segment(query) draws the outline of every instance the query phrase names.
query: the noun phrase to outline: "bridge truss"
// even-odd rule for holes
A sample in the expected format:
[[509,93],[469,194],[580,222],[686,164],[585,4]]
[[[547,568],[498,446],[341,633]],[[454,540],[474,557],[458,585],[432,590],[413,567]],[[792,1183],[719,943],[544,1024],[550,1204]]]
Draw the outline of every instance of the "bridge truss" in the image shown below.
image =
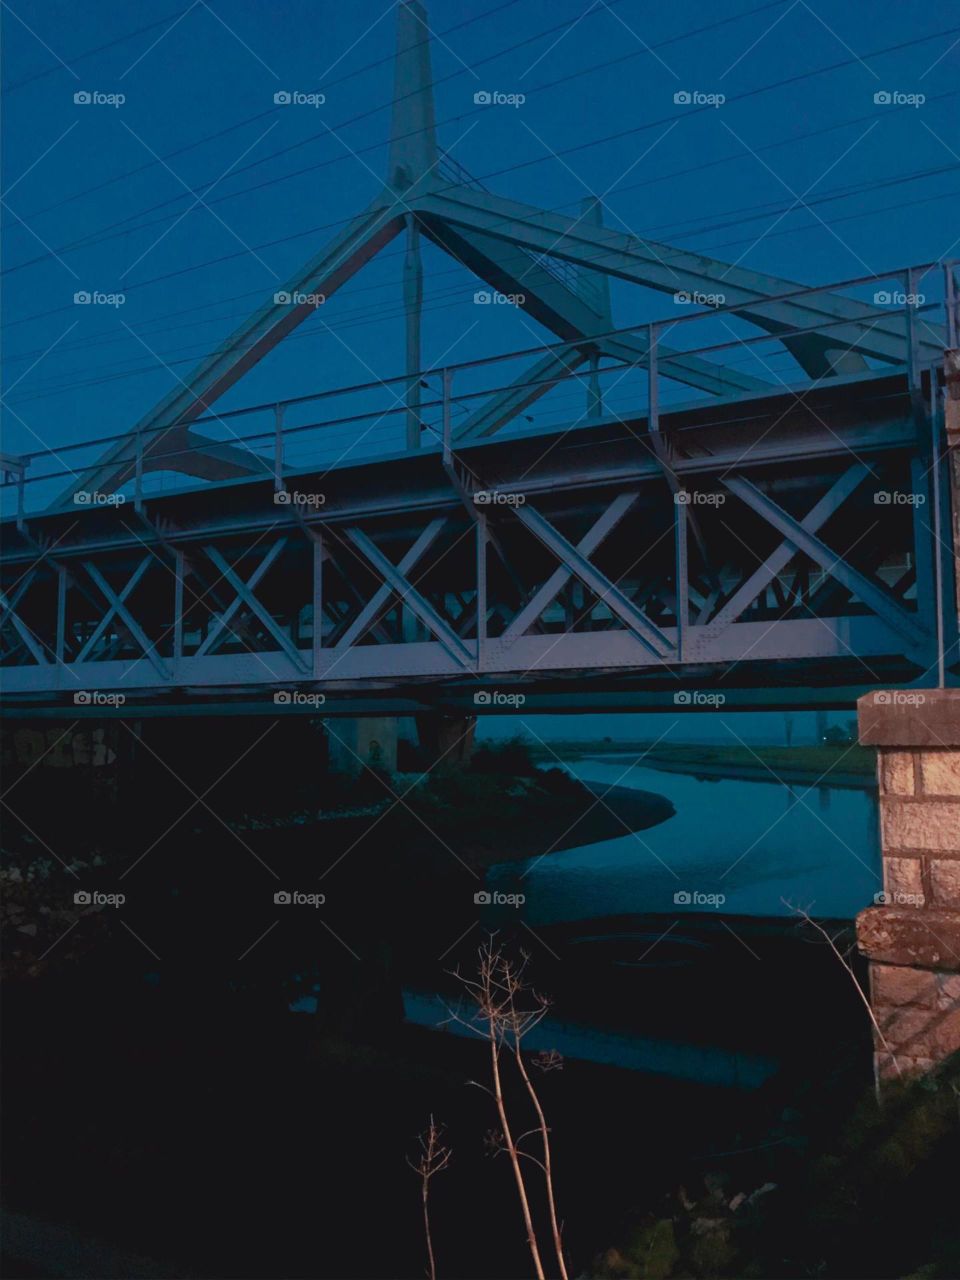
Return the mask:
[[[943,306],[880,306],[850,295],[873,280],[807,287],[607,228],[595,199],[574,219],[491,194],[436,146],[426,11],[414,0],[400,5],[392,145],[384,191],[208,359],[41,512],[28,513],[24,495],[34,458],[4,461],[20,500],[16,519],[6,520],[0,659],[6,701],[48,714],[60,710],[189,712],[217,705],[311,707],[290,692],[325,691],[327,710],[462,704],[497,709],[492,692],[523,691],[532,707],[696,705],[695,693],[718,689],[763,706],[847,700],[866,687],[956,679],[957,636],[948,480],[943,447],[943,358],[958,343],[955,265],[929,263],[902,273],[905,298],[942,266]],[[390,241],[405,235],[406,374],[381,383],[403,428],[402,446],[359,462],[293,464],[284,402],[272,407],[272,432],[216,440],[201,428],[251,411],[213,415],[211,405]],[[558,336],[512,379],[495,360],[440,370],[441,392],[426,402],[420,345],[421,238],[430,240]],[[613,327],[608,281],[615,277],[670,294],[725,294],[707,316],[749,324],[759,336],[676,346],[679,333],[702,313],[624,330]],[[530,407],[563,385],[584,387],[587,408],[575,423],[517,430]],[[722,362],[755,343],[777,344],[796,361],[797,381]],[[643,376],[645,401],[636,411],[612,413],[603,396],[611,374]],[[175,471],[205,485],[148,494],[145,474]],[[481,365],[496,372],[493,391],[457,391]],[[684,387],[690,399],[665,403],[662,387]],[[372,419],[365,400],[346,424]]]

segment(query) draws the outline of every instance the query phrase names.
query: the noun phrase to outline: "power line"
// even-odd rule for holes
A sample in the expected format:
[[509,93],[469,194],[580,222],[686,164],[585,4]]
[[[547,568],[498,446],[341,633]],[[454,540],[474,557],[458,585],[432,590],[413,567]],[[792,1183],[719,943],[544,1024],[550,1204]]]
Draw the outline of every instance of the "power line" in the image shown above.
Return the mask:
[[[671,170],[659,175],[634,182],[617,188],[617,194],[654,185],[693,173],[701,173],[706,169],[725,164],[741,157],[739,153],[677,170]],[[839,122],[771,143],[761,145],[753,149],[758,153],[779,149],[786,146],[794,146],[801,141],[855,125],[874,118],[869,114]],[[197,306],[179,309],[156,316],[155,320],[173,319],[186,315],[195,315],[199,312],[221,304],[252,298],[262,298],[263,290],[256,289]],[[74,343],[62,344],[60,351],[93,348],[127,341],[126,335],[103,339],[95,337],[83,339]],[[232,313],[193,322],[194,326],[242,317],[242,313]],[[39,348],[9,359],[12,364],[43,354]],[[932,96],[928,101],[935,102],[960,95],[960,89]],[[182,324],[164,329],[144,329],[145,334],[152,335],[186,327]],[[28,322],[42,315],[47,316],[48,311],[7,323],[13,325]],[[352,293],[381,289],[380,285],[364,286],[353,286]],[[551,211],[559,212],[576,205],[576,200],[552,207]],[[461,271],[460,265],[433,274],[433,278]],[[398,257],[403,251],[388,251],[381,252],[378,258]],[[296,235],[314,234],[321,227],[309,229]],[[922,203],[942,197],[928,197],[921,201],[909,203]],[[906,106],[892,108],[894,110],[908,110]],[[890,208],[909,207],[901,204]],[[778,232],[777,235],[789,234],[793,232]],[[716,245],[712,248],[726,247],[724,245]],[[691,233],[676,233],[684,236]],[[835,221],[845,221],[850,219],[838,219]],[[945,166],[948,170],[954,166]],[[913,175],[917,177],[927,175]],[[869,216],[865,214],[856,216]]]
[[[135,231],[143,230],[167,220],[165,216],[146,223],[140,223],[132,227],[126,225],[134,219],[171,205],[176,205],[187,197],[186,193],[176,195],[138,212],[121,219],[98,232],[90,234],[57,249],[57,253],[62,255],[75,249],[96,245],[118,237],[106,233],[116,231],[122,235]],[[323,140],[344,128],[391,108],[393,104],[392,99],[332,127],[324,126],[325,131],[310,136],[232,170],[231,179],[318,140]],[[273,186],[351,159],[349,152],[278,177],[265,180],[232,193],[226,193],[209,202],[212,206],[269,186]],[[651,51],[685,40],[782,4],[786,0],[770,0],[767,4],[670,38],[650,47]],[[648,50],[641,49],[636,51],[533,88],[533,92],[539,93],[568,84],[571,80],[632,58],[640,56]],[[568,25],[561,23],[477,61],[474,66],[482,66]],[[5,268],[2,274],[12,273],[48,261],[50,254],[45,254]],[[440,126],[480,114],[479,110],[458,113],[439,122]],[[464,69],[459,69],[438,80],[432,81],[432,89],[464,74]],[[356,150],[352,155],[362,155],[382,148],[386,143],[378,142]],[[196,190],[197,194],[215,185],[220,179],[214,178],[197,184]],[[50,212],[68,201],[64,201],[48,206],[40,212]],[[421,128],[399,136],[403,139],[421,134]],[[605,8],[609,9],[625,0],[607,0]],[[468,21],[475,21],[499,10],[495,9]],[[585,18],[603,11],[599,7],[588,12]],[[344,225],[347,220],[339,220],[329,225]],[[441,34],[445,35],[459,28],[451,28]],[[413,93],[400,96],[401,102]],[[516,0],[506,0],[512,4]]]
[[[190,11],[189,8],[145,25],[95,48],[80,53],[62,61],[72,64],[96,55],[167,23],[178,21]],[[3,88],[3,94],[8,95],[61,70],[61,65],[54,65]]]
[[[28,213],[27,217],[34,218],[63,207],[87,196],[98,192],[118,182],[125,181],[137,175],[227,135],[241,128],[276,114],[281,109],[274,106],[214,132],[176,149],[157,159],[150,160],[139,166],[122,174],[118,174],[95,185],[74,193],[50,204]],[[520,0],[505,0],[500,4],[439,33],[440,36],[446,36],[462,28],[492,16],[520,2]],[[392,54],[367,64],[364,67],[344,75],[333,81],[325,82],[325,89],[333,88],[365,73],[370,70],[393,60]],[[147,212],[182,199],[179,195],[141,212]],[[262,164],[290,149],[285,148],[255,163]],[[131,215],[119,223],[111,224],[115,227],[120,226],[132,217],[140,216],[140,213]],[[78,246],[82,245],[91,237],[85,237],[72,243]],[[99,52],[111,46],[106,45],[92,52]],[[213,183],[209,181],[198,185],[209,187]],[[245,166],[234,172],[242,172],[251,166]],[[29,264],[19,264],[10,270],[18,270],[19,266]],[[41,258],[30,261],[46,261]],[[151,24],[150,28],[141,29],[147,30],[158,24]],[[53,67],[51,71],[59,69]],[[120,43],[115,41],[110,44]],[[20,84],[29,83],[25,81]]]
[[[197,264],[165,273],[129,287],[128,291],[144,288],[160,283],[180,275],[189,274],[204,267],[213,266],[244,256],[245,250],[229,254]],[[338,219],[331,222],[279,237],[274,240],[253,246],[258,250],[266,249],[343,225],[347,220]],[[862,116],[846,122],[842,122],[821,128],[785,141],[763,145],[753,149],[758,152],[775,149],[781,146],[791,145],[805,138],[831,131],[838,128],[847,127],[871,117]],[[646,179],[621,188],[620,191],[632,190],[676,177],[714,165],[726,163],[737,157],[731,156],[699,166],[694,166],[650,179]],[[72,307],[68,304],[63,307],[32,314],[7,323],[4,328],[31,322],[36,319],[70,311]],[[851,60],[847,60],[842,64],[834,64],[829,68],[816,69],[799,77],[792,77],[790,81],[809,78],[821,74],[826,70],[832,70],[841,65],[849,65]],[[770,90],[786,82],[777,82],[776,84],[749,91],[744,96],[751,96],[756,93]],[[931,102],[955,96],[958,91],[954,90],[934,97]],[[498,172],[502,174],[521,167],[531,162],[520,162]],[[194,313],[197,308],[190,308],[170,314],[175,315]],[[893,50],[889,48],[866,56],[874,57]],[[398,255],[389,251],[380,255],[381,259]],[[569,201],[567,205],[555,206],[556,211],[577,203]],[[262,296],[259,290],[241,296]],[[651,126],[637,126],[638,130]],[[663,259],[665,263],[670,259],[668,255]],[[922,37],[923,41],[934,37]],[[448,188],[440,187],[441,192]],[[917,43],[912,41],[905,44]],[[550,157],[543,157],[544,161]]]
[[[162,367],[154,364],[117,372],[105,377],[88,379],[80,382],[73,381],[15,400],[14,406],[70,393],[77,390],[156,372]],[[363,307],[340,313],[337,318],[337,331],[341,332],[360,327],[370,328],[404,317],[404,307],[399,305],[392,311],[385,311],[382,306]],[[960,195],[960,189],[938,195],[869,210],[829,220],[826,225],[831,227],[846,222],[923,204]],[[434,299],[444,297],[453,301],[423,307],[422,314],[444,311],[464,305],[462,286],[453,286],[433,295]],[[164,359],[164,366],[171,368],[180,365],[194,365],[197,359],[209,354],[209,349],[204,347],[179,359]],[[818,229],[822,224],[816,223],[806,227],[771,232],[769,238],[795,234]],[[322,333],[300,331],[287,337],[285,343],[322,337]],[[711,247],[728,247],[752,242],[750,236]],[[770,341],[777,341],[777,335],[771,334]],[[828,199],[841,199],[847,197],[840,195]],[[727,359],[723,367],[735,362]],[[897,185],[893,182],[876,185]],[[189,351],[187,346],[178,350]]]
[[[682,232],[676,228],[685,224],[660,224],[668,229],[672,240],[700,236],[773,215],[790,212],[794,206],[793,202],[753,204],[725,211],[713,223]],[[958,163],[884,179],[832,188],[798,206],[797,210],[834,202],[888,187],[896,186],[953,172],[960,167]],[[947,195],[934,195],[894,205],[828,220],[828,226],[884,212],[943,199]],[[127,340],[125,334],[113,338],[100,340],[94,338],[60,346],[59,352],[89,350]],[[375,304],[365,307],[338,311],[338,323],[356,315],[382,317],[382,308]],[[221,321],[242,319],[245,313],[236,312],[197,321],[194,325],[204,325]],[[352,293],[381,292],[390,287],[381,284],[354,287]],[[159,333],[174,331],[181,332],[186,326],[179,324],[161,330],[143,329],[145,336],[155,336]],[[432,274],[433,279],[460,273],[464,269],[460,264]],[[18,363],[42,354],[39,348],[13,358],[9,363]],[[710,250],[750,242],[748,237],[709,246]],[[250,296],[261,296],[259,290],[222,301],[237,301]],[[774,234],[796,234],[805,228],[791,228]],[[187,308],[171,315],[192,314],[196,309]],[[644,229],[641,234],[646,235],[661,228],[654,227]],[[704,222],[703,218],[685,220],[689,222]],[[189,351],[192,347],[182,347],[174,350]],[[425,314],[437,308],[424,307]],[[91,382],[70,385],[96,385]],[[355,327],[350,323],[343,327]]]
[[[767,92],[788,83],[792,83],[831,71],[843,66],[850,65],[852,59],[848,59],[839,63],[835,63],[828,67],[816,69],[812,71],[788,78],[787,80],[776,82],[775,84],[763,86],[736,96],[732,101],[754,96],[759,93]],[[895,46],[866,55],[869,57],[876,57],[912,45],[924,42],[935,37],[931,35],[908,41],[903,42]],[[917,180],[917,178],[925,175],[909,175],[900,179],[888,180],[884,180],[875,185],[881,186],[888,185],[895,185],[900,182]],[[610,136],[615,138],[622,137],[626,133],[634,133],[644,129],[654,127],[658,122],[653,122]],[[535,162],[521,162],[497,171],[497,173],[504,173],[509,172],[515,169],[524,167],[529,163],[537,163]],[[142,285],[133,287],[145,287],[146,284],[157,282],[159,280],[168,278],[172,275],[176,275],[183,274],[183,271],[177,271],[157,278],[153,281],[145,282]],[[716,228],[706,227],[685,234],[703,234],[708,231]],[[580,150],[585,146],[592,145],[596,145],[596,143],[587,143],[571,148],[567,148],[568,152]],[[307,233],[298,233],[293,236],[283,237],[282,240],[296,239],[299,235]],[[192,271],[198,268],[195,267],[185,269],[185,270]],[[952,34],[952,32],[945,33],[936,33],[939,35],[948,34]],[[610,139],[600,139],[601,143]],[[730,225],[729,223],[719,224],[722,226]],[[234,257],[240,255],[228,255],[228,257]],[[819,202],[828,197],[821,197]],[[213,261],[222,261],[227,259],[219,259]],[[852,215],[855,216],[868,216],[866,215]],[[198,264],[201,265],[213,265],[211,264]],[[951,96],[949,94],[940,96]],[[934,199],[942,197],[931,197]],[[486,176],[494,176],[492,175],[483,175]],[[842,198],[840,197],[831,197],[834,198]]]
[[[862,57],[854,57],[752,89],[727,99],[728,103],[737,102],[824,74],[831,72],[864,60]],[[142,288],[171,279],[184,274],[191,274],[205,267],[217,265],[243,256],[248,250],[243,250],[159,275],[128,287],[126,292]],[[657,120],[551,153],[556,156],[567,155],[595,146],[626,137],[669,122],[672,117],[662,117]],[[345,225],[352,219],[339,219],[304,231],[289,234],[271,241],[253,246],[254,250],[262,250],[276,246],[319,231]],[[948,36],[960,31],[960,26],[903,42],[869,53],[864,57],[878,57],[937,38]],[[499,176],[546,162],[553,157],[549,155],[530,160],[517,162],[513,164],[480,176],[478,180]],[[268,185],[274,185],[294,175],[287,175],[286,177],[262,183],[229,196],[222,197],[210,203],[217,203]],[[31,319],[69,310],[69,307],[62,307],[53,312],[49,310],[11,323],[24,323]],[[690,108],[687,115],[696,114],[715,109],[708,106]],[[437,195],[455,187],[455,182],[437,188]],[[600,64],[580,74],[585,74],[602,68],[605,64]],[[574,76],[569,76],[553,84],[566,84]],[[46,257],[32,261],[46,261]],[[7,269],[11,271],[19,269],[15,267]],[[622,57],[613,61],[622,61]],[[131,230],[143,229],[139,227]],[[697,33],[686,33],[692,35]],[[19,264],[25,266],[30,264]]]

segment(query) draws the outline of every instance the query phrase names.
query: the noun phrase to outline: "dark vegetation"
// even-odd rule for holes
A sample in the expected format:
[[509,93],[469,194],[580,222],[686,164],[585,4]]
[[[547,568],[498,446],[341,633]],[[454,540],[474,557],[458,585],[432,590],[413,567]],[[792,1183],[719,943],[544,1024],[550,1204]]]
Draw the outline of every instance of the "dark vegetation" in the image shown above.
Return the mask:
[[[786,1113],[757,1148],[714,1161],[705,1174],[691,1166],[681,1183],[656,1205],[634,1215],[624,1229],[618,1244],[599,1254],[589,1274],[614,1280],[652,1280],[669,1277],[741,1277],[745,1280],[820,1276],[859,1280],[893,1276],[906,1280],[947,1280],[960,1274],[960,1229],[956,1214],[960,1144],[960,1055],[955,1055],[924,1081],[888,1087],[881,1108],[866,1087],[858,1101],[814,1087],[795,1113]],[[818,1108],[798,1125],[803,1108]]]
[[[404,1161],[430,1114],[442,1117],[453,1158],[430,1197],[438,1276],[529,1277],[530,1261],[508,1163],[492,1158],[484,1137],[496,1122],[489,1097],[467,1085],[484,1074],[485,1045],[404,1025],[400,990],[411,968],[439,974],[460,962],[455,939],[477,919],[471,899],[478,880],[444,848],[453,831],[470,829],[455,851],[464,856],[533,807],[535,829],[582,795],[563,770],[537,770],[530,752],[515,742],[479,751],[469,772],[438,771],[431,781],[328,778],[319,766],[320,734],[304,721],[301,743],[277,739],[268,769],[256,749],[222,776],[266,726],[235,732],[218,749],[193,730],[151,746],[173,768],[118,756],[120,786],[37,768],[10,792],[10,804],[30,819],[30,830],[11,817],[5,827],[5,1200],[12,1207],[161,1262],[170,1277],[422,1276],[424,1253],[419,1188]],[[953,1062],[926,1083],[891,1093],[878,1112],[869,1086],[867,1021],[832,957],[814,946],[795,971],[760,964],[733,938],[725,961],[674,978],[592,961],[559,930],[536,955],[536,989],[576,984],[575,1018],[592,1009],[606,1024],[701,1024],[700,1005],[738,1007],[768,1040],[775,1019],[790,1028],[783,1073],[754,1093],[718,1089],[569,1060],[537,1082],[549,1122],[570,1275],[602,1277],[901,1278],[928,1280],[960,1274],[956,1209],[960,1064]],[[280,887],[325,890],[331,914],[273,906]],[[127,893],[124,909],[74,910],[77,884]],[[439,841],[400,806],[374,826],[404,782]],[[293,1016],[288,1003],[309,994],[317,1012]],[[532,946],[527,931],[506,928],[505,943]],[[4,1275],[31,1274],[9,1257]]]

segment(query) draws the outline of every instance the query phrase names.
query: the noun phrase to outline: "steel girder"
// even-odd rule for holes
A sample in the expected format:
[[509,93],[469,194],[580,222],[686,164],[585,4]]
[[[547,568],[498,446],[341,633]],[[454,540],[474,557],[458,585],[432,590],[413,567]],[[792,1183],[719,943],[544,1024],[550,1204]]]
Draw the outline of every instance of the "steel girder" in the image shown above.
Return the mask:
[[[661,291],[724,292],[728,307],[773,335],[789,335],[791,330],[831,326],[822,336],[822,350],[852,352],[901,365],[908,362],[905,317],[824,290],[822,294],[764,303],[764,299],[808,287],[797,283],[728,264],[706,256],[593,225],[464,186],[451,187],[421,196],[416,205],[420,215],[473,231]],[[918,335],[921,363],[929,364],[941,358],[944,344],[931,326],[932,339]],[[809,362],[808,373],[819,378],[833,366],[820,358]],[[809,333],[797,357],[802,363],[811,344]],[[843,371],[856,372],[849,365]]]
[[[762,685],[786,662],[836,665],[838,677],[865,679],[882,663],[921,673],[932,659],[932,601],[916,588],[924,554],[911,513],[874,505],[868,475],[892,489],[910,484],[911,449],[879,434],[866,462],[811,452],[785,459],[774,444],[765,456],[761,422],[756,455],[740,466],[741,437],[709,435],[714,453],[677,460],[687,504],[671,499],[655,458],[616,481],[595,448],[564,490],[533,480],[525,494],[488,470],[506,447],[495,442],[470,448],[472,476],[523,501],[493,501],[476,510],[491,535],[489,549],[458,494],[441,482],[418,496],[397,476],[395,496],[380,510],[325,510],[279,531],[269,486],[259,485],[266,520],[259,535],[233,525],[176,529],[176,497],[151,499],[149,514],[165,526],[164,542],[150,541],[125,524],[122,509],[80,517],[89,527],[57,545],[57,563],[9,564],[3,587],[0,660],[6,697],[50,701],[84,688],[154,698],[219,698],[281,688],[390,690],[410,683],[492,678],[541,684],[602,673],[661,682],[718,679],[731,664]],[[714,560],[714,583],[695,544],[686,545],[687,511],[696,511]],[[876,523],[867,542],[849,533]],[[83,581],[94,585],[98,596],[75,589]]]
[[[627,334],[613,338],[599,337],[613,328],[609,321],[560,280],[512,243],[441,221],[426,219],[423,227],[432,241],[502,293],[523,298],[517,305],[562,339],[597,337],[594,349],[612,358],[645,366],[648,362],[647,342]],[[695,355],[686,355],[665,345],[659,351],[660,371],[664,376],[715,395],[768,391],[771,385],[763,379],[722,367]]]
[[[292,301],[276,302],[276,294],[229,336],[219,350],[202,362],[139,422],[129,437],[124,438],[64,491],[53,507],[70,505],[77,490],[113,493],[134,475],[139,436],[146,468],[177,470],[207,478],[226,479],[239,474],[263,473],[265,461],[248,448],[208,442],[188,435],[183,426],[204,413],[216,400],[300,324],[400,232],[406,212],[404,204],[379,197],[278,291]],[[190,446],[200,444],[194,470]]]

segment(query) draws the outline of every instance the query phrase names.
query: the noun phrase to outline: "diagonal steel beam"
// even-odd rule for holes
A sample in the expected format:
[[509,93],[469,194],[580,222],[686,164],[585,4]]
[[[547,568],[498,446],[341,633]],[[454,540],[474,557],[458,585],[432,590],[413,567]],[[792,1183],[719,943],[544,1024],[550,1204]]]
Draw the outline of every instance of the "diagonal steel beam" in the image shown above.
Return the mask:
[[[334,646],[336,650],[345,649],[356,643],[370,628],[390,599],[393,592],[390,586],[384,583],[378,589]],[[436,540],[446,525],[446,518],[439,518],[432,521],[422,532],[397,565],[397,572],[406,577]]]
[[9,619],[21,640],[39,665],[47,664],[48,660],[33,634],[16,612],[15,605],[19,600],[11,601],[0,591],[0,606],[3,612],[1,622]]
[[[238,593],[226,608],[215,620],[204,640],[196,652],[197,657],[206,656],[212,649],[222,631],[227,628],[234,630],[230,625],[232,619],[243,603],[242,596]],[[287,539],[282,537],[267,550],[247,581],[247,587],[252,591],[256,586],[284,548]]]
[[672,650],[670,642],[661,630],[648,620],[619,587],[603,574],[571,543],[562,535],[541,515],[528,504],[512,508],[516,517],[607,607],[648,650],[661,659]]
[[[125,598],[118,595],[91,561],[84,561],[84,567],[92,579],[106,597],[112,608],[111,612],[115,612],[123,621],[132,635],[163,680],[168,681],[172,676],[158,654],[155,647],[127,608],[124,602]],[[145,557],[145,563],[149,563],[150,556]]]
[[[116,605],[112,605],[103,614],[100,621],[77,655],[75,661],[80,662],[85,661],[101,638],[115,615],[120,616]],[[132,593],[150,566],[151,556],[148,552],[142,560],[121,591],[117,599],[122,605]],[[103,590],[101,583],[96,584]]]
[[494,394],[453,431],[453,442],[460,443],[493,435],[556,385],[562,376],[580,367],[586,359],[586,351],[576,348],[562,352],[552,352],[532,366],[523,370],[511,385]]
[[379,573],[384,581],[417,616],[455,661],[467,668],[473,665],[472,655],[454,631],[426,599],[382,552],[361,529],[353,527],[346,530],[347,536]]
[[[735,621],[777,575],[782,571],[797,552],[797,545],[787,538],[767,556],[762,565],[740,586],[709,623],[705,638],[713,639]],[[800,527],[809,534],[815,534],[826,521],[851,495],[869,472],[869,468],[863,462],[856,462],[843,473],[829,490],[810,510],[800,522]]]
[[[423,225],[432,241],[500,292],[522,298],[521,307],[562,339],[586,338],[609,331],[611,324],[561,279],[556,277],[521,247],[475,230],[427,218]],[[662,375],[716,395],[769,390],[771,384],[760,378],[723,367],[695,355],[687,355],[663,346],[659,347]],[[622,361],[645,363],[647,356],[646,340],[627,335],[621,335],[614,339],[598,338],[596,346],[600,352]]]
[[[416,204],[421,215],[485,234],[666,292],[724,292],[727,306],[736,305],[744,317],[774,335],[789,337],[790,330],[847,320],[822,335],[829,348],[850,350],[902,365],[908,360],[905,317],[828,291],[771,303],[770,297],[804,288],[795,282],[721,262],[707,256],[600,227],[465,186],[458,186],[424,195]],[[920,338],[920,360],[926,364],[943,357],[935,326],[928,326],[934,338]],[[807,370],[817,376],[823,371],[821,358]],[[798,350],[796,358],[804,362],[804,352]]]
[[802,523],[783,509],[753,483],[741,477],[728,477],[721,482],[770,524],[779,529],[786,538],[830,575],[839,581],[892,629],[913,646],[920,647],[929,639],[914,617],[896,603],[893,597],[846,562],[818,537],[804,528]]
[[7,614],[15,612],[18,605],[37,575],[38,569],[35,567],[21,576],[9,598],[9,603],[3,605],[0,611],[0,626],[5,620]]
[[[250,582],[245,582],[216,547],[209,544],[205,549],[207,555],[236,593],[236,601],[238,605],[242,601],[261,622],[290,660],[304,672],[308,672],[308,667],[300,652],[279,626],[259,599],[255,596]],[[277,545],[281,550],[288,540],[284,538]]]
[[[173,431],[203,414],[216,400],[313,312],[401,231],[406,210],[401,202],[390,203],[381,195],[294,276],[280,292],[292,301],[277,303],[275,295],[229,336],[215,353],[203,361],[139,422],[133,431],[80,476],[60,496],[50,509],[67,508],[78,490],[110,492],[131,477],[135,464],[131,459],[131,440],[138,432],[144,435],[144,454],[168,450],[167,426]],[[171,460],[170,469],[189,470],[189,453],[184,458]],[[250,457],[250,473],[259,474],[262,462],[255,454]],[[202,460],[205,475],[211,462]]]
[[[574,575],[570,568],[565,565],[555,570],[513,620],[500,638],[505,644],[509,644],[524,634],[564,588]],[[616,497],[576,545],[576,551],[588,558],[592,553],[616,526],[638,499],[638,493],[623,493]]]

